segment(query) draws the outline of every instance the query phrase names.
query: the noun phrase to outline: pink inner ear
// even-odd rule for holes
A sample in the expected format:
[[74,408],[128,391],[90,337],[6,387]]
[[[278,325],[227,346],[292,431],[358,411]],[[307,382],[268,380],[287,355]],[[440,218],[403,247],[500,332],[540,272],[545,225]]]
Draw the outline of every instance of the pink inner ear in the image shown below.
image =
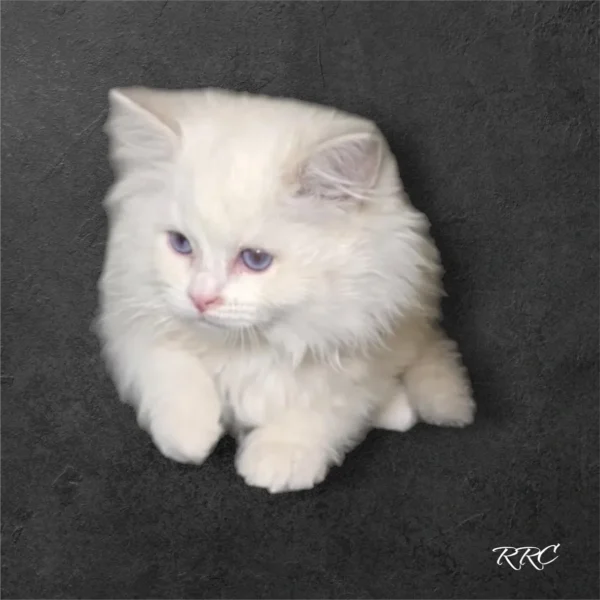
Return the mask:
[[372,133],[348,135],[330,142],[315,153],[307,162],[301,177],[302,189],[314,195],[329,198],[364,198],[375,184],[380,168],[382,156],[382,142]]

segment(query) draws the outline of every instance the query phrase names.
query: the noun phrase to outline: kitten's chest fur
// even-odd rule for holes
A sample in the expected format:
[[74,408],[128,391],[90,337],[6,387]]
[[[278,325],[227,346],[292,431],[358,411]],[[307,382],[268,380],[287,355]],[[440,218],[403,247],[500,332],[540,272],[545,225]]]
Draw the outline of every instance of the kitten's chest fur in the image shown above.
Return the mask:
[[305,379],[307,367],[294,368],[291,361],[287,361],[269,348],[243,351],[237,350],[216,353],[207,358],[207,365],[212,375],[223,405],[223,420],[231,427],[238,428],[257,427],[278,411],[290,405],[302,403],[304,395],[301,391],[301,382]]
[[[361,361],[346,362],[342,371],[324,362],[308,360],[296,366],[291,359],[287,359],[269,348],[243,351],[238,350],[216,353],[206,359],[222,402],[223,420],[227,426],[236,429],[254,428],[262,425],[284,409],[309,406],[314,403],[325,404],[332,401],[337,391],[343,398],[345,386],[355,385],[358,379],[362,385],[369,384],[372,374],[367,362]],[[372,386],[377,389],[377,396],[387,396],[391,393],[383,382],[372,380]]]

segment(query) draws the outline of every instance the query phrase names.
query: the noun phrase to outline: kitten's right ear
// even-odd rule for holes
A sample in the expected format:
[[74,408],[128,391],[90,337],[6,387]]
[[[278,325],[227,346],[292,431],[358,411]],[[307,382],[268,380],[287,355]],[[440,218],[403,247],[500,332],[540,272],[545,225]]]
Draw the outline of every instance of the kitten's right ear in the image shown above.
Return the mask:
[[365,201],[369,198],[378,178],[384,155],[384,145],[379,135],[372,131],[343,135],[328,141],[318,148],[303,166],[300,176],[301,190],[308,195],[329,200],[337,200],[339,204]]
[[169,160],[173,155],[181,138],[179,124],[170,114],[170,110],[168,92],[151,90],[146,88],[116,88],[109,91],[109,115],[105,128],[111,143],[111,158],[117,162],[154,163]]

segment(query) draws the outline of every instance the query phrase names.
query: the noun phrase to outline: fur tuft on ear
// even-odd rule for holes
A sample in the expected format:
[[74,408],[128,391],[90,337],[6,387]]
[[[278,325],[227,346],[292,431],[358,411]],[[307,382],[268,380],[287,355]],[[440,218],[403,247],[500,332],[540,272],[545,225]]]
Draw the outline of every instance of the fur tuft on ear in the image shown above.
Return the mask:
[[159,162],[168,161],[172,156],[179,142],[180,129],[176,120],[170,116],[169,92],[140,88],[111,89],[109,93],[109,115],[105,128],[111,142],[111,158],[117,165],[122,162],[138,164],[145,163],[155,164]]
[[300,181],[302,193],[326,199],[339,200],[354,200],[363,201],[368,199],[378,178],[382,162],[384,147],[381,139],[374,133],[356,133],[342,136],[329,141],[319,147],[305,164],[300,176]]

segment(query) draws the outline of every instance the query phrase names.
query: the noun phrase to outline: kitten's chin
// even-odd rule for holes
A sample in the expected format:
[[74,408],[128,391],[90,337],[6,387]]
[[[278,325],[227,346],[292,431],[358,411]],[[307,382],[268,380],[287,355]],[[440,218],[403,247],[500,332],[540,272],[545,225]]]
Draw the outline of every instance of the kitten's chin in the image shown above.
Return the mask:
[[180,321],[188,331],[195,332],[198,336],[207,335],[221,337],[229,337],[230,334],[243,333],[244,331],[253,329],[251,326],[236,322],[229,322],[197,314],[193,315],[187,314],[179,314]]
[[226,306],[220,309],[200,313],[191,304],[174,302],[171,305],[171,310],[185,326],[194,329],[217,332],[217,331],[243,334],[249,332],[256,334],[263,332],[279,320],[279,314],[272,311],[259,310],[254,307],[236,307]]
[[240,331],[254,329],[258,329],[260,324],[255,322],[251,322],[247,320],[243,320],[232,318],[227,318],[225,319],[210,315],[203,315],[199,318],[202,323],[209,327],[226,331]]
[[203,315],[197,312],[185,311],[178,312],[178,317],[189,326],[195,327],[201,330],[226,330],[241,327],[238,324],[225,322],[224,320],[212,317],[208,315]]
[[254,320],[246,317],[242,318],[234,314],[221,315],[209,312],[203,313],[198,312],[192,305],[174,303],[171,307],[176,316],[188,326],[197,327],[201,329],[220,330],[226,331],[228,330],[249,329],[254,327],[258,324]]
[[230,331],[235,331],[240,329],[244,329],[248,326],[235,322],[225,322],[221,320],[209,317],[204,317],[201,319],[201,323],[208,328],[215,330],[220,330],[225,332]]

